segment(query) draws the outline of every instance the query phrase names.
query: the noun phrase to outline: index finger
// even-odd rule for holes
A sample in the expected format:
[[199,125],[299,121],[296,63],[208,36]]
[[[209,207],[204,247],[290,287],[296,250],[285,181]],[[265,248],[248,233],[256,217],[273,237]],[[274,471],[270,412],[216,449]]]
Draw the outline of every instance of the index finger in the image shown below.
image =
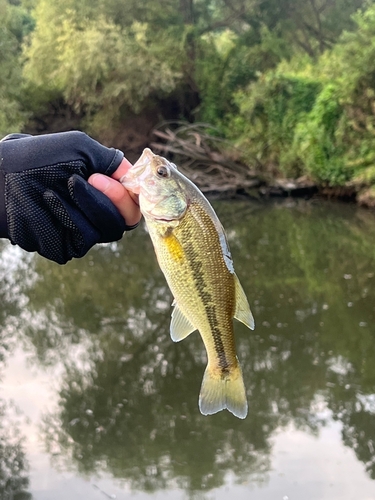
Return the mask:
[[[112,174],[112,178],[118,181],[120,180],[122,176],[124,176],[133,165],[124,157],[122,161],[116,171]],[[137,205],[139,205],[138,197],[139,196],[131,191],[127,190],[130,196]]]
[[124,157],[122,161],[116,171],[110,176],[116,180],[119,180],[122,176],[126,174],[128,170],[132,167],[132,164]]

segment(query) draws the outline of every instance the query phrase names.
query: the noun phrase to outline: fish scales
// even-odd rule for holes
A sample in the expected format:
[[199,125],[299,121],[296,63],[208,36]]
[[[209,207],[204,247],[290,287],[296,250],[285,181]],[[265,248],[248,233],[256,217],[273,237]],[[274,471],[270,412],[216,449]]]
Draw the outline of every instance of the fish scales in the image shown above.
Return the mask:
[[232,318],[234,313],[234,276],[229,272],[224,260],[217,231],[211,219],[198,203],[191,203],[189,211],[179,226],[170,229],[175,239],[179,243],[181,255],[176,259],[175,242],[171,245],[163,241],[163,235],[155,231],[150,232],[150,236],[155,242],[159,264],[167,280],[169,286],[182,311],[200,332],[206,347],[209,363],[214,361],[214,356],[218,359],[220,368],[224,370],[237,363],[235,352]]
[[205,416],[226,409],[241,419],[247,415],[247,398],[241,370],[236,353],[233,326],[233,317],[254,329],[254,322],[246,296],[234,271],[233,263],[224,231],[213,209],[206,198],[193,183],[177,170],[176,166],[146,148],[138,161],[121,180],[126,188],[138,194],[141,212],[144,216],[160,267],[165,276],[174,298],[170,334],[174,341],[181,341],[194,331],[198,329],[206,349],[208,362],[203,379],[199,399],[199,409]]

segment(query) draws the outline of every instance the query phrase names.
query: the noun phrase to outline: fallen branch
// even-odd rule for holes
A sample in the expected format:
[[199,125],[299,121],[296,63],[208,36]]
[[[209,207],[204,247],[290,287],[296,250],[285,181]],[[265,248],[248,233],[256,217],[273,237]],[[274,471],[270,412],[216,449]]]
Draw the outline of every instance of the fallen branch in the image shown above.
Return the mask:
[[[179,169],[193,181],[203,192],[212,191],[223,193],[229,191],[233,192],[239,189],[256,187],[260,185],[259,176],[259,170],[251,169],[240,161],[240,153],[233,145],[221,138],[213,135],[213,128],[209,125],[200,123],[196,124],[187,124],[179,122],[169,122],[154,130],[153,133],[158,140],[150,145],[152,149],[167,157],[177,165]],[[259,167],[259,162],[255,161]]]

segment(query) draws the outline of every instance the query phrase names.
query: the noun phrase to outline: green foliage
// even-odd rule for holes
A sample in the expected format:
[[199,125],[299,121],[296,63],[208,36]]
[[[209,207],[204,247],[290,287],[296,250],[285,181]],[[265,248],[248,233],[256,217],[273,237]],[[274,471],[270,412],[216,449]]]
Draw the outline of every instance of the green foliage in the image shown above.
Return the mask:
[[[199,42],[196,63],[196,79],[200,92],[201,103],[197,115],[200,120],[209,123],[213,123],[217,124],[230,109],[230,100],[231,96],[228,88],[224,85],[223,80],[225,69],[225,62],[232,45],[231,33],[229,31],[218,38],[214,37],[207,37]],[[218,51],[217,44],[220,46]]]
[[242,125],[244,129],[239,140],[240,147],[246,150],[250,157],[255,156],[263,163],[271,164],[278,163],[285,173],[293,173],[298,161],[298,155],[291,151],[291,145],[293,141],[295,126],[312,110],[321,83],[302,76],[289,75],[275,71],[266,73],[244,91],[237,92],[236,99],[242,121],[241,123],[237,117],[231,118],[228,129],[237,134]]
[[294,176],[307,173],[321,182],[336,185],[372,182],[371,168],[375,163],[374,143],[375,123],[375,7],[373,1],[357,0],[308,0],[230,0],[224,1],[208,0],[125,0],[0,0],[0,12],[4,21],[0,29],[0,56],[3,64],[0,79],[0,132],[5,133],[22,129],[28,114],[37,119],[58,104],[81,118],[82,128],[99,138],[114,136],[121,127],[123,118],[151,110],[162,118],[197,120],[209,123],[242,147],[245,160],[252,164],[255,156],[271,174]]
[[344,185],[349,182],[359,183],[372,182],[372,167],[375,161],[374,146],[375,121],[374,117],[375,97],[375,6],[371,5],[368,9],[353,16],[354,30],[343,33],[336,45],[316,60],[297,55],[289,61],[280,63],[276,70],[266,72],[248,87],[237,92],[236,99],[241,117],[229,118],[229,129],[240,135],[239,142],[248,156],[255,155],[266,164],[275,166],[287,175],[309,174],[319,182],[334,185]]
[[350,171],[346,166],[343,156],[345,153],[345,145],[342,140],[340,126],[340,120],[343,119],[343,109],[338,100],[338,89],[332,84],[328,84],[322,90],[317,97],[311,112],[306,115],[297,125],[294,131],[293,146],[293,150],[298,154],[300,159],[307,171],[320,181],[327,182],[334,185],[341,185],[350,179]]
[[1,62],[0,81],[0,137],[12,132],[18,132],[24,124],[26,116],[22,109],[20,102],[22,91],[21,62],[19,56],[21,50],[20,46],[23,36],[28,33],[32,26],[31,19],[26,10],[19,6],[11,5],[5,0],[0,0],[0,16],[2,20],[0,27],[0,58]]
[[287,48],[289,55],[302,52],[314,58],[333,45],[343,30],[352,27],[353,23],[350,16],[368,2],[361,0],[336,0],[332,2],[324,0],[264,0],[260,2],[256,0],[227,0],[219,7],[215,1],[218,11],[217,15],[221,21],[225,19],[232,19],[231,26],[238,34],[249,33],[253,41],[251,45],[259,43],[261,38],[261,32],[265,28],[271,32],[274,40],[279,40],[281,47]]
[[[126,10],[121,0],[69,0],[65,2],[36,0],[35,14],[36,26],[25,52],[26,62],[24,76],[28,84],[28,95],[42,97],[42,92],[34,87],[45,90],[45,102],[50,102],[51,96],[61,95],[67,104],[85,115],[88,123],[110,123],[128,109],[138,112],[161,98],[171,96],[183,101],[185,92],[198,93],[201,104],[196,113],[199,119],[212,121],[219,126],[225,114],[237,112],[232,94],[256,79],[258,73],[272,68],[284,57],[288,58],[302,47],[305,52],[316,54],[314,48],[327,45],[347,23],[349,14],[364,2],[357,0],[348,6],[346,0],[338,0],[338,10],[317,0],[307,3],[302,0],[267,1],[260,3],[254,0],[221,2],[194,0],[182,2],[177,0],[145,1],[126,0]],[[342,18],[339,29],[332,21],[339,9]]]
[[321,58],[316,68],[324,87],[311,114],[307,118],[306,122],[299,125],[297,132],[297,138],[304,153],[303,158],[308,169],[320,179],[325,180],[333,184],[342,184],[351,179],[371,179],[368,175],[361,175],[362,169],[366,169],[374,163],[374,124],[375,95],[373,90],[375,86],[375,6],[371,6],[366,12],[358,12],[353,18],[357,28],[353,31],[344,33],[335,47]]
[[95,115],[98,124],[101,120],[109,124],[117,118],[121,110],[128,109],[139,113],[152,99],[159,98],[174,89],[180,76],[177,70],[173,68],[173,62],[165,58],[158,44],[150,42],[147,25],[135,22],[129,28],[123,28],[102,16],[94,20],[80,19],[72,9],[61,10],[61,2],[54,3],[41,1],[38,5],[37,25],[30,46],[26,48],[25,55],[28,60],[24,69],[25,77],[31,85],[46,90],[46,97],[49,98],[49,91],[60,93],[68,104],[78,112],[83,112],[89,116]]
[[231,30],[227,30],[206,35],[200,41],[198,55],[196,62],[196,79],[200,92],[201,103],[197,115],[199,120],[210,123],[225,129],[225,117],[238,111],[235,93],[257,79],[259,74],[275,66],[287,52],[286,48],[280,43],[279,45],[265,26],[260,31],[260,40],[254,40],[254,33],[245,33],[240,36]]

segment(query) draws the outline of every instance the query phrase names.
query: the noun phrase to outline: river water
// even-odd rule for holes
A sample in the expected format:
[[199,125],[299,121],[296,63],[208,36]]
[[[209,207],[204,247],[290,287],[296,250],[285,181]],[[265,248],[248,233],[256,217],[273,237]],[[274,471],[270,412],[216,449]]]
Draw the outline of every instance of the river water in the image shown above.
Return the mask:
[[237,272],[253,310],[257,328],[252,332],[236,322],[236,341],[248,394],[249,416],[242,421],[225,412],[205,418],[198,411],[198,396],[206,359],[202,341],[196,333],[176,345],[168,338],[172,298],[158,267],[147,231],[142,227],[124,236],[120,243],[94,247],[85,258],[60,266],[1,241],[0,338],[0,498],[17,500],[128,499],[188,499],[287,500],[375,500],[375,214],[354,206],[328,202],[287,200],[279,203],[223,202],[213,203],[226,229]]

